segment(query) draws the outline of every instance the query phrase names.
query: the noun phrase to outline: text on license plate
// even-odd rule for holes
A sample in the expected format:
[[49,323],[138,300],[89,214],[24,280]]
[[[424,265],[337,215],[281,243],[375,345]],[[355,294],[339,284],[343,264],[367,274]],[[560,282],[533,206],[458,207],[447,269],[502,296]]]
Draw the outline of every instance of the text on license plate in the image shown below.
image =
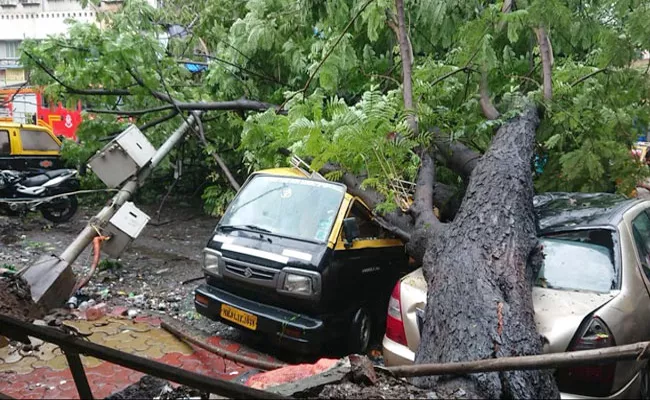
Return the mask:
[[221,317],[225,319],[233,322],[252,330],[256,330],[257,326],[257,316],[240,310],[225,304],[222,304],[220,313]]

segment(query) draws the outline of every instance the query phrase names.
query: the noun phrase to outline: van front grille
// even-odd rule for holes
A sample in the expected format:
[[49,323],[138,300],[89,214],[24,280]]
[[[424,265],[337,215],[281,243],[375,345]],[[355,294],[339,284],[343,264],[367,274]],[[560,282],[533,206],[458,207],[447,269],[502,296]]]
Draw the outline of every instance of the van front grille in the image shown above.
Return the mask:
[[267,286],[271,286],[275,287],[275,281],[280,271],[273,268],[265,267],[254,264],[232,259],[224,257],[226,273],[225,276],[229,275],[236,279],[243,280],[257,281],[258,283]]

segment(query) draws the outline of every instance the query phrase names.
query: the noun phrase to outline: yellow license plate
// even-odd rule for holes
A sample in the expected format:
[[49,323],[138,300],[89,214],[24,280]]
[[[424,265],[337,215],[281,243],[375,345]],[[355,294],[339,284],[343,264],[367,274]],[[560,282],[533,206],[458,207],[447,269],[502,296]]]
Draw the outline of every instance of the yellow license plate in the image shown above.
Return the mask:
[[235,308],[225,304],[222,304],[220,313],[221,317],[225,319],[233,322],[252,330],[256,330],[257,326],[257,316],[254,315]]

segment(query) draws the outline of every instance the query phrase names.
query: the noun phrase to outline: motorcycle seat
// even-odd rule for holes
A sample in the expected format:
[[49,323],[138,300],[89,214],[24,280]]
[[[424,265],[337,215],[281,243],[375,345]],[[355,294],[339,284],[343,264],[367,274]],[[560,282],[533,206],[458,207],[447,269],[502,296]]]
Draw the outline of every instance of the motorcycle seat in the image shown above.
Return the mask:
[[56,170],[47,171],[42,175],[45,175],[51,179],[68,173],[71,171],[68,169],[54,169]]
[[20,183],[25,186],[28,187],[33,187],[40,186],[51,179],[47,174],[40,174],[38,175],[32,176],[25,179],[21,182]]

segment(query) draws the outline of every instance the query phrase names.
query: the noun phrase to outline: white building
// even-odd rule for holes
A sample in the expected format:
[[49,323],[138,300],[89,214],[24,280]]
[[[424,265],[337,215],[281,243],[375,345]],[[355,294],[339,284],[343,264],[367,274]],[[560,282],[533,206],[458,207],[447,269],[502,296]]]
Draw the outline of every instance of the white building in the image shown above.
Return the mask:
[[[0,87],[19,84],[26,80],[25,71],[18,62],[19,57],[18,48],[23,39],[45,39],[49,35],[67,33],[68,26],[64,21],[71,19],[88,22],[97,22],[97,12],[115,10],[121,6],[123,0],[104,0],[99,7],[90,4],[84,10],[78,0],[0,0]],[[156,0],[147,0],[151,5],[156,6]]]

